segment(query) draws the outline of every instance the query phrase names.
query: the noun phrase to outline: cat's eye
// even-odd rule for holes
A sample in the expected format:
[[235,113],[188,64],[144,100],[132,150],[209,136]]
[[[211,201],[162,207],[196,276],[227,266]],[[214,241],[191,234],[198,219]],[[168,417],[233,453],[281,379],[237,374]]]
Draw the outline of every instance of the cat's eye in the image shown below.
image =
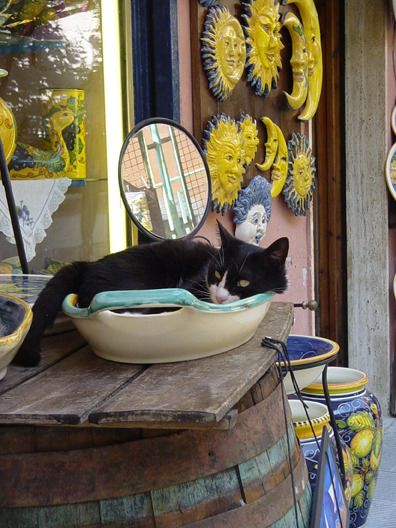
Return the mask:
[[246,287],[250,285],[250,281],[242,279],[242,280],[239,281],[238,284],[239,287]]
[[221,278],[221,273],[220,275],[219,271],[215,271],[215,276],[219,281]]

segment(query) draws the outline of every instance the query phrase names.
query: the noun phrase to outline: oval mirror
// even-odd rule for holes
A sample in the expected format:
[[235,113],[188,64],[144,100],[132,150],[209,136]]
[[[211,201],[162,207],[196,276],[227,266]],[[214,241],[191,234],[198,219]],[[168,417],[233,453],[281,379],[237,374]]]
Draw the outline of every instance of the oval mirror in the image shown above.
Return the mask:
[[209,172],[203,152],[194,137],[178,123],[164,118],[153,118],[141,122],[133,129],[124,142],[121,152],[119,164],[119,181],[122,198],[128,214],[139,229],[153,239],[180,238],[192,236],[200,229],[209,211],[211,193]]

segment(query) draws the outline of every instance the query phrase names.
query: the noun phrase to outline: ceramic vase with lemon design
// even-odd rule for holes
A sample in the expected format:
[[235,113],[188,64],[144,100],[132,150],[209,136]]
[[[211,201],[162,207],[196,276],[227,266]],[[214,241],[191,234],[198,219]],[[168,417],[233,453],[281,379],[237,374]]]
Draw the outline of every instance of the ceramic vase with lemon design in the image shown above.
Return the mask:
[[[331,402],[341,439],[349,446],[351,452],[353,469],[353,482],[350,506],[350,528],[360,528],[365,526],[375,488],[381,456],[383,437],[383,425],[380,407],[378,400],[366,387],[368,380],[367,374],[354,369],[339,367],[328,367],[327,379]],[[302,391],[305,400],[315,401],[325,403],[322,383],[318,379],[318,383],[313,383]]]
[[[337,448],[334,433],[330,423],[330,416],[326,405],[315,401],[303,401],[307,407],[305,411],[302,401],[290,397],[289,402],[292,413],[292,420],[296,435],[299,439],[303,454],[306,461],[311,488],[314,492],[320,452],[321,441],[324,425],[329,433],[329,437],[337,454],[337,463],[338,459]],[[341,444],[345,471],[345,485],[344,490],[346,498],[350,502],[352,490],[353,478],[352,460],[349,447],[341,440]],[[309,417],[308,421],[307,413]]]

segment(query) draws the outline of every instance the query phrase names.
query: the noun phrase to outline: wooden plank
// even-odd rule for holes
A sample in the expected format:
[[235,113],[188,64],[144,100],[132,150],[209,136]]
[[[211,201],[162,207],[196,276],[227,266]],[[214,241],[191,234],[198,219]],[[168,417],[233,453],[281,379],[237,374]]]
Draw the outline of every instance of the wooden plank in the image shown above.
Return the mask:
[[104,360],[94,355],[90,348],[87,346],[70,356],[4,394],[0,400],[0,423],[37,424],[41,425],[58,423],[75,424],[83,422],[91,410],[120,388],[124,384],[130,381],[142,370],[143,366],[116,363]]
[[219,422],[226,414],[265,373],[277,358],[274,351],[261,346],[262,339],[267,336],[286,341],[291,327],[293,316],[293,303],[273,303],[254,337],[247,343],[231,351],[211,357],[185,362],[152,365],[135,380],[132,384],[128,385],[89,415],[89,422],[98,424],[142,422],[153,423],[181,422],[186,423],[208,423]]
[[180,420],[178,421],[157,421],[135,420],[127,422],[123,421],[119,422],[99,423],[84,422],[82,425],[87,428],[103,428],[105,424],[107,428],[135,429],[158,430],[166,431],[187,429],[196,430],[226,430],[235,426],[238,414],[238,410],[232,408],[219,422],[194,422],[188,421],[184,422]]
[[42,358],[38,366],[25,368],[12,364],[8,366],[6,376],[0,383],[0,395],[29,379],[34,377],[39,373],[47,369],[57,362],[83,347],[87,341],[75,330],[60,335],[53,335],[43,338],[42,343]]

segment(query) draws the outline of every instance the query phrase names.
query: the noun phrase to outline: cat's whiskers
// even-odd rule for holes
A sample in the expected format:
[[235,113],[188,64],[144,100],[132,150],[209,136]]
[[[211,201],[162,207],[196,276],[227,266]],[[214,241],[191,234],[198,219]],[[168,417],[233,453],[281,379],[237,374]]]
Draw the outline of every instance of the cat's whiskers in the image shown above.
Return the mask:
[[249,255],[246,255],[239,269],[238,273],[241,274],[242,271],[244,266],[245,266],[247,259]]
[[190,292],[198,298],[202,300],[207,302],[211,302],[210,292],[209,294],[208,288],[200,287],[195,287],[190,289]]

